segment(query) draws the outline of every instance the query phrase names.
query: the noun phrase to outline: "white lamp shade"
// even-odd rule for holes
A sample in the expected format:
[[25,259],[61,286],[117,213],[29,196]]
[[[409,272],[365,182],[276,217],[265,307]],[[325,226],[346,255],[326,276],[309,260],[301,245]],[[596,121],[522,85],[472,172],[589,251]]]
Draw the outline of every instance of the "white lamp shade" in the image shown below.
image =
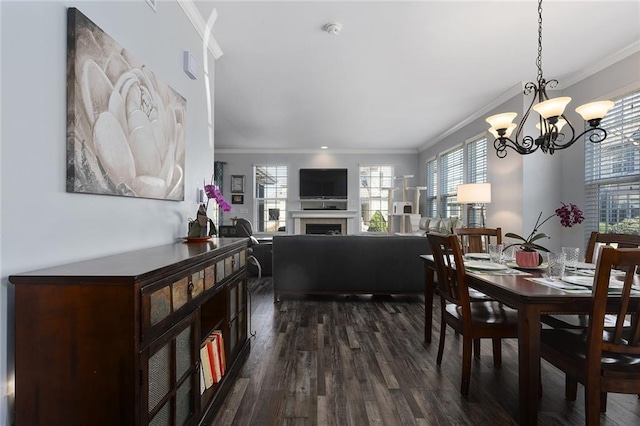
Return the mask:
[[571,100],[571,97],[558,97],[541,102],[533,106],[533,109],[540,114],[543,118],[547,119],[550,117],[556,117],[562,115],[566,107]]
[[[558,132],[560,132],[563,126],[567,123],[565,119],[559,118],[556,124],[556,125]],[[536,126],[537,129],[540,130],[540,123],[537,123]]]
[[[511,123],[508,127],[505,132],[504,137],[509,138],[513,131],[518,126],[514,123]],[[491,134],[493,135],[496,140],[500,137],[496,129],[492,127],[488,129]]]
[[491,183],[473,183],[471,184],[462,184],[457,186],[457,194],[456,198],[458,203],[491,203]]
[[576,112],[582,116],[585,121],[588,121],[594,119],[601,119],[612,109],[615,104],[611,101],[601,101],[599,102],[594,102],[582,105],[576,108]]
[[501,113],[488,117],[485,121],[490,124],[491,128],[495,129],[496,131],[502,129],[508,129],[517,115],[517,113]]

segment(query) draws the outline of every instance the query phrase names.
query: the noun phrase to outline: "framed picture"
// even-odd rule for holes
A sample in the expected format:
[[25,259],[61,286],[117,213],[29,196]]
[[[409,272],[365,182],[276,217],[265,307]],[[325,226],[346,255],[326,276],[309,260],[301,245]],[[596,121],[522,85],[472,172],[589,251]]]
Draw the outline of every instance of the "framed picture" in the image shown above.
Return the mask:
[[186,141],[186,99],[164,82],[141,61],[136,58],[76,8],[68,8],[67,49],[67,168],[66,192],[98,194],[179,201],[184,200]]
[[232,195],[232,204],[243,204],[244,202],[244,195]]
[[243,175],[232,175],[231,178],[231,192],[234,193],[243,193],[245,192],[244,187],[245,189],[245,176]]

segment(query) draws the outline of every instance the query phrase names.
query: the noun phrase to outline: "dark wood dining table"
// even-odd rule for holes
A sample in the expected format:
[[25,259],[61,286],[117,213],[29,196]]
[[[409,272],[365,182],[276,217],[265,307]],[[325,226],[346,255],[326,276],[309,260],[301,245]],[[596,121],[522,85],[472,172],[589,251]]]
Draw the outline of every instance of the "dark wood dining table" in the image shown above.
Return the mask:
[[[502,302],[518,311],[518,359],[519,381],[519,425],[536,425],[540,394],[539,386],[540,380],[540,345],[541,315],[552,313],[559,314],[588,313],[591,302],[591,293],[569,293],[531,281],[527,278],[538,278],[542,276],[542,270],[531,270],[529,275],[492,275],[472,272],[467,270],[467,279],[468,285]],[[433,307],[435,263],[430,255],[422,255],[425,271],[425,344],[431,343],[432,312]],[[615,298],[612,298],[611,309],[615,308]],[[640,298],[636,297],[633,301],[640,302]]]

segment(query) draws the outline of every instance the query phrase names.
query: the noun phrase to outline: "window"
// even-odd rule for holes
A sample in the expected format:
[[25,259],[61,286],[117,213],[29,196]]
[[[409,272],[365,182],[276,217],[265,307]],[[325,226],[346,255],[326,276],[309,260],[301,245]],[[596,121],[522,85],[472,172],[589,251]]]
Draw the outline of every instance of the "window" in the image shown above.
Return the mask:
[[426,217],[438,217],[437,208],[437,181],[437,159],[434,159],[427,162],[426,173],[427,180],[426,199]]
[[[431,217],[462,217],[462,206],[457,203],[457,185],[464,183],[482,183],[487,181],[487,138],[483,136],[469,141],[464,145],[441,154],[426,163],[426,216]],[[470,209],[465,222],[478,224],[482,223],[481,209]]]
[[616,99],[614,107],[601,122],[601,127],[607,130],[608,135],[605,141],[594,144],[585,139],[585,231],[587,238],[592,231],[607,233],[639,234],[640,210],[640,90]]
[[383,165],[371,165],[369,166],[360,166],[359,175],[359,186],[361,209],[361,228],[363,232],[386,232],[387,228],[389,193],[389,188],[393,187],[394,170],[393,166]]
[[464,153],[463,146],[440,155],[439,168],[439,185],[438,189],[439,205],[438,212],[441,217],[446,218],[455,216],[460,217],[461,213],[460,205],[456,203],[457,185],[464,183]]
[[[487,141],[486,136],[472,141],[466,145],[466,176],[465,183],[483,183],[487,181]],[[474,205],[467,209],[466,223],[470,226],[474,224],[480,225],[485,223],[483,215],[483,206]]]
[[256,231],[272,233],[279,231],[285,231],[286,222],[287,180],[287,166],[254,166],[255,186],[255,204],[256,208],[255,215]]

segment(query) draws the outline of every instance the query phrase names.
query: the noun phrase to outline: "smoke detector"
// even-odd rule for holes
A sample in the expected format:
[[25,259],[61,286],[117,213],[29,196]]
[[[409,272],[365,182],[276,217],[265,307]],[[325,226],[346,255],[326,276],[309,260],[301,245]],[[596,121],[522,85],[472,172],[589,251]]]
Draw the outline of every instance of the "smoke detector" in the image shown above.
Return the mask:
[[324,30],[330,34],[334,35],[338,35],[342,29],[342,25],[339,23],[329,23],[324,26]]

